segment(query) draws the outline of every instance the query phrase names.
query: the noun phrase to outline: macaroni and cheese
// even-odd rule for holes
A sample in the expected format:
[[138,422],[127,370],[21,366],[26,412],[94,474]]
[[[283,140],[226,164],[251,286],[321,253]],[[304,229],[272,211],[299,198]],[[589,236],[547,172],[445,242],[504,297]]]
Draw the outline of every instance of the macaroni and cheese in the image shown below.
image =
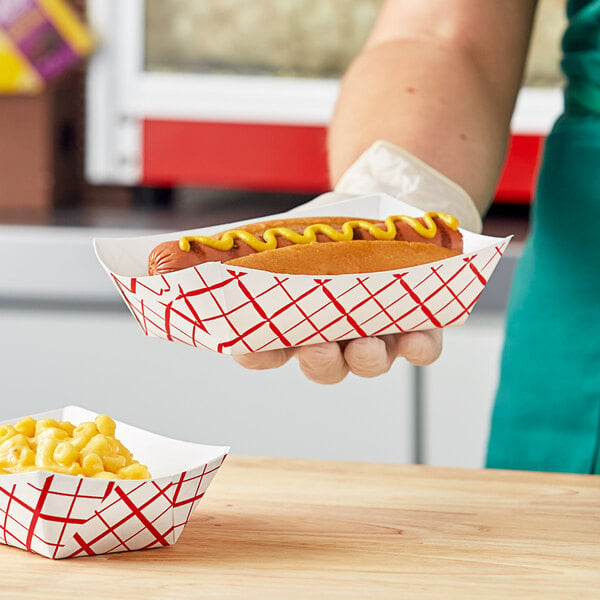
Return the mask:
[[14,425],[0,425],[0,474],[12,474],[28,471],[43,470],[70,475],[110,479],[147,479],[151,477],[147,467],[134,460],[131,453],[115,436],[116,423],[108,415],[98,415],[94,421],[84,422],[77,426],[69,422],[50,419],[35,420],[31,417],[25,417]]

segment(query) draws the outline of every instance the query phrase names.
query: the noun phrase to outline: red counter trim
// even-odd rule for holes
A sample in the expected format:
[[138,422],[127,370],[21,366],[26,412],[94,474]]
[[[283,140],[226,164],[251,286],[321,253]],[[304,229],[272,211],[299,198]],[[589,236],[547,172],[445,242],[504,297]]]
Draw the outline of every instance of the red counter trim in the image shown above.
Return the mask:
[[535,191],[535,184],[544,141],[544,137],[536,135],[518,135],[511,136],[508,152],[496,193],[496,201],[507,203],[529,203]]
[[326,129],[321,127],[202,122],[187,122],[146,120],[143,129],[143,183],[155,185],[184,184],[258,190],[317,193],[327,189],[328,185],[326,157]]
[[[317,194],[328,189],[326,154],[326,129],[321,126],[306,126],[204,122],[191,122],[164,120],[145,120],[143,124],[142,184],[160,186],[183,185]],[[526,203],[530,201],[544,138],[540,136],[515,135],[511,140],[509,151],[496,196],[499,202]]]

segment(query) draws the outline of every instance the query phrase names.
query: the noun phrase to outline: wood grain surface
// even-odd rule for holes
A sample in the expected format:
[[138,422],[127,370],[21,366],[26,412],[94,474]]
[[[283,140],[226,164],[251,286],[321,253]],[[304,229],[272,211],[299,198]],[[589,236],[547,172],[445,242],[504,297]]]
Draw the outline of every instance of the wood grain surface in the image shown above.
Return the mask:
[[83,598],[207,599],[386,598],[600,598],[600,476],[550,474],[241,457],[228,457],[176,545],[169,548],[55,561],[1,545],[0,560],[3,572],[0,598],[22,599]]

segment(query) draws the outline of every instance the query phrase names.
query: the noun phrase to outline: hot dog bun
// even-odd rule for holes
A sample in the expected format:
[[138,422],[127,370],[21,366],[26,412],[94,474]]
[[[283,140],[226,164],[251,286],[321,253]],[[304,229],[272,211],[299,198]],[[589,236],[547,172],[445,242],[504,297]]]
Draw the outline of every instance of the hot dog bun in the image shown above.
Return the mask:
[[373,241],[358,240],[326,244],[289,245],[283,248],[250,254],[229,261],[225,264],[285,274],[330,275],[349,273],[364,273],[406,268],[445,259],[460,254],[460,252],[429,243],[398,241]]
[[[388,217],[385,221],[347,217],[305,217],[252,223],[234,230],[228,230],[214,236],[191,236],[159,244],[150,254],[148,264],[149,275],[163,274],[209,262],[216,262],[276,272],[322,274],[369,272],[406,267],[442,259],[462,252],[462,235],[453,216],[432,212],[418,218],[399,216]],[[453,252],[439,252],[439,248]]]

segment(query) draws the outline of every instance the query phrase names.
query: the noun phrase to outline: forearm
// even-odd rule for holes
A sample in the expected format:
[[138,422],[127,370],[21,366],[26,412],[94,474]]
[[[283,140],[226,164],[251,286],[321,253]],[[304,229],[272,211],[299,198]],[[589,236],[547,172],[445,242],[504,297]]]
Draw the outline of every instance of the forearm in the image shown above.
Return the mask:
[[[451,38],[435,35],[410,35],[410,28],[399,36],[380,34],[376,29],[369,43],[352,64],[342,82],[338,103],[330,126],[328,143],[331,179],[334,184],[361,152],[377,139],[385,139],[409,151],[463,187],[471,195],[482,215],[488,207],[502,166],[508,140],[510,120],[520,81],[533,9],[521,19],[519,32],[513,33],[518,44],[511,40],[512,48],[496,53],[475,53],[471,45],[454,43]],[[518,55],[502,60],[502,55],[511,51]]]

